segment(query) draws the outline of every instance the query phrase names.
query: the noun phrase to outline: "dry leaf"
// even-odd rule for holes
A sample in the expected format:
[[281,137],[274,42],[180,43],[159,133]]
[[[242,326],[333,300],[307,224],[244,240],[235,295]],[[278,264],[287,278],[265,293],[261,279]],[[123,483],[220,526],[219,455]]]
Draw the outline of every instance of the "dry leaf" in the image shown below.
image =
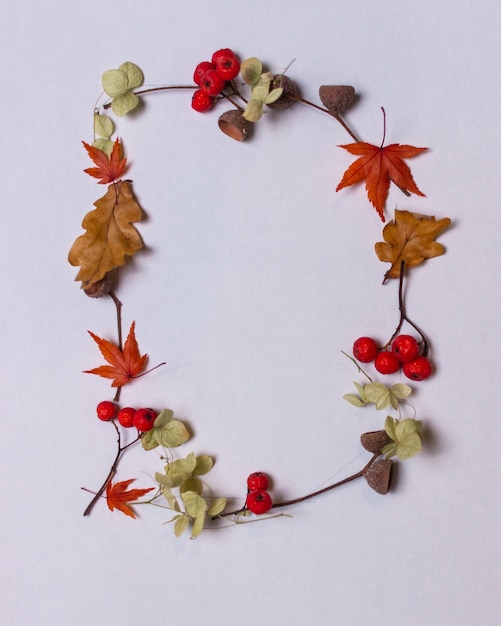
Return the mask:
[[114,143],[110,158],[101,150],[84,142],[82,142],[89,155],[96,167],[83,170],[91,176],[99,179],[98,184],[106,184],[111,183],[121,178],[126,168],[126,159],[122,157],[122,147],[118,138]]
[[149,355],[141,355],[138,346],[135,335],[135,322],[132,322],[129,333],[124,346],[122,350],[114,344],[106,340],[99,337],[90,331],[88,331],[91,336],[97,344],[102,355],[109,365],[104,365],[84,372],[98,375],[105,378],[113,379],[112,387],[120,387],[126,384],[130,379],[138,376],[143,370]]
[[84,288],[102,279],[110,271],[124,264],[127,256],[131,256],[143,247],[143,241],[133,223],[140,221],[142,217],[142,210],[133,193],[131,182],[126,180],[115,183],[110,185],[106,194],[94,203],[96,208],[88,213],[84,218],[82,226],[87,232],[77,238],[70,250],[68,257],[70,264],[81,268],[74,280],[81,280]]
[[402,260],[407,268],[417,266],[425,260],[444,254],[445,250],[444,246],[434,241],[450,224],[451,220],[447,218],[436,220],[434,216],[420,216],[407,211],[395,210],[394,220],[386,225],[383,230],[384,242],[375,243],[375,251],[381,261],[392,263],[391,268],[385,273],[385,280],[392,278],[399,278]]
[[114,484],[110,481],[107,486],[106,493],[107,503],[110,510],[118,509],[125,514],[135,519],[136,516],[133,510],[127,503],[136,500],[155,488],[138,489],[134,489],[127,491],[128,486],[136,479],[125,480]]
[[392,144],[384,147],[362,142],[358,142],[340,146],[352,154],[360,156],[346,171],[336,190],[337,191],[365,180],[369,200],[376,209],[382,221],[384,222],[384,208],[389,192],[390,180],[398,185],[402,190],[424,196],[415,183],[409,167],[402,159],[414,157],[428,149],[426,148],[418,148],[408,145]]

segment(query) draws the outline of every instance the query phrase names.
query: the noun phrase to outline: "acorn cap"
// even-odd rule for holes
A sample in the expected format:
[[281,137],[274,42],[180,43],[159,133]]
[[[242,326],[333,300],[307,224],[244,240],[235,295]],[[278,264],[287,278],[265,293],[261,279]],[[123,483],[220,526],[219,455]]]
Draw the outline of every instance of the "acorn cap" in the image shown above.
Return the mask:
[[340,86],[324,85],[319,88],[319,97],[324,106],[331,112],[338,113],[347,108],[353,101],[355,94],[355,89],[351,86]]
[[379,459],[371,464],[369,468],[363,473],[369,486],[379,494],[383,495],[387,494],[391,486],[392,472],[392,459]]
[[294,81],[284,74],[277,75],[274,75],[270,85],[270,91],[277,88],[282,88],[283,92],[279,98],[274,102],[267,105],[267,107],[273,110],[283,110],[293,105],[298,100],[298,89]]
[[95,282],[84,288],[84,291],[86,295],[92,298],[97,298],[102,297],[109,294],[112,289],[112,278],[109,272],[99,281]]
[[385,430],[379,430],[362,434],[360,438],[361,443],[364,448],[370,452],[374,453],[381,453],[382,448],[386,445],[392,442],[392,440],[388,435]]
[[218,124],[221,131],[230,137],[238,141],[242,141],[246,139],[252,126],[252,122],[250,122],[243,117],[241,111],[234,109],[222,113],[218,120]]

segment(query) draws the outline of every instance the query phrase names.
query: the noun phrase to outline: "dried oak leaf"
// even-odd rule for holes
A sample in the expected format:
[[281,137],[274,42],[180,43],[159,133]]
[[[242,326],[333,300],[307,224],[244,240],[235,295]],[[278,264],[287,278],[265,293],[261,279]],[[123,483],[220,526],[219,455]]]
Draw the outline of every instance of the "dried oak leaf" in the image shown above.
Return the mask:
[[354,142],[356,143],[338,146],[359,157],[346,171],[336,189],[337,191],[365,180],[365,184],[369,200],[376,209],[382,221],[385,222],[384,209],[389,191],[390,181],[392,181],[404,191],[424,196],[414,181],[410,169],[403,159],[413,157],[429,149],[413,147],[409,145],[391,144],[387,146],[377,146],[363,142]]
[[97,167],[89,168],[83,170],[92,177],[99,179],[98,184],[106,184],[111,183],[121,178],[125,171],[126,167],[126,158],[122,158],[122,147],[118,138],[113,144],[113,148],[109,157],[105,152],[98,148],[90,145],[85,142],[82,142],[88,154]]
[[148,357],[147,353],[141,356],[135,335],[135,322],[132,322],[129,333],[122,350],[117,346],[109,341],[99,337],[90,331],[88,331],[91,336],[97,344],[102,355],[109,365],[105,365],[89,370],[85,370],[84,373],[89,373],[113,380],[112,387],[120,387],[128,383],[130,379],[138,376],[143,370],[146,364]]
[[391,263],[391,268],[385,273],[385,281],[390,278],[400,278],[401,263],[405,261],[405,268],[414,267],[420,264],[425,260],[444,254],[445,250],[444,246],[434,241],[450,224],[450,218],[443,218],[437,221],[434,216],[422,216],[407,211],[395,210],[394,220],[386,225],[383,230],[384,242],[375,243],[375,250],[378,257],[381,261]]
[[137,489],[132,489],[127,491],[128,486],[136,479],[125,480],[114,484],[110,481],[107,486],[106,493],[107,504],[110,510],[118,509],[125,514],[135,519],[136,516],[133,510],[127,503],[136,500],[155,488]]
[[114,183],[109,186],[106,194],[94,203],[96,208],[88,213],[84,218],[82,226],[87,232],[77,238],[71,247],[68,257],[69,263],[74,266],[81,266],[75,280],[81,280],[84,288],[102,279],[110,271],[124,264],[127,256],[132,256],[144,246],[142,239],[133,224],[141,220],[143,213],[133,193],[131,182],[126,180]]

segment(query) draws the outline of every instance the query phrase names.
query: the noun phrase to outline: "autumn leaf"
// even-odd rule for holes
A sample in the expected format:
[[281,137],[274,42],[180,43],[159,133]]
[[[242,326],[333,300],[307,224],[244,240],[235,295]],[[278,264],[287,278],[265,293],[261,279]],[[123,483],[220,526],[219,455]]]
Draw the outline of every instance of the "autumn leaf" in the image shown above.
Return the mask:
[[110,157],[98,148],[90,145],[85,142],[82,142],[89,155],[96,167],[84,169],[84,171],[91,176],[99,179],[98,184],[106,184],[111,183],[121,178],[126,168],[126,158],[122,158],[122,148],[119,139],[115,139]]
[[143,247],[143,241],[133,223],[140,221],[142,217],[142,210],[133,193],[131,181],[120,181],[109,186],[106,194],[94,203],[95,209],[89,212],[84,218],[82,226],[87,232],[77,238],[70,250],[68,257],[69,263],[80,268],[75,280],[81,280],[84,288],[102,279],[110,271],[124,264],[127,256],[131,256]]
[[106,493],[107,504],[110,510],[118,509],[125,514],[135,519],[136,516],[133,510],[128,504],[128,503],[136,500],[154,489],[155,487],[143,489],[132,489],[127,491],[128,486],[136,479],[125,480],[114,484],[110,481],[107,486]]
[[401,262],[405,262],[405,268],[415,267],[425,260],[444,254],[445,247],[434,240],[450,225],[451,220],[447,218],[436,220],[434,216],[422,216],[407,211],[395,210],[394,220],[386,225],[383,230],[383,236],[384,242],[375,243],[375,250],[378,257],[381,261],[391,263],[391,268],[385,273],[385,281],[390,278],[400,278]]
[[120,387],[129,382],[131,378],[137,377],[144,369],[148,356],[147,354],[141,355],[138,346],[135,335],[135,322],[132,322],[129,333],[122,350],[116,345],[106,340],[99,337],[90,331],[88,331],[91,336],[97,344],[102,355],[109,365],[104,365],[83,372],[98,375],[105,378],[113,379],[112,387]]
[[389,191],[390,181],[392,181],[404,191],[424,196],[415,183],[411,173],[410,169],[403,159],[414,157],[427,150],[427,148],[419,148],[408,145],[392,144],[384,147],[362,142],[358,142],[350,144],[338,146],[359,157],[346,171],[336,190],[337,191],[365,180],[365,184],[369,200],[376,209],[382,221],[385,222],[384,209]]

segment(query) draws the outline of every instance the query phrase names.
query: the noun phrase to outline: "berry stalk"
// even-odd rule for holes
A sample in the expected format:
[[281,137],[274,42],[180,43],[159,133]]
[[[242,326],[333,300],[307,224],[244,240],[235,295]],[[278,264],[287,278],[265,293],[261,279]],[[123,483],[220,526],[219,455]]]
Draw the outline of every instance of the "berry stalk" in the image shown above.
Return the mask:
[[400,265],[399,288],[398,297],[400,316],[399,322],[393,334],[387,343],[385,348],[391,345],[393,340],[398,334],[404,322],[407,322],[420,336],[423,342],[422,356],[426,357],[429,349],[429,344],[426,336],[420,328],[407,316],[403,291],[403,287],[405,270],[405,262],[403,259]]

